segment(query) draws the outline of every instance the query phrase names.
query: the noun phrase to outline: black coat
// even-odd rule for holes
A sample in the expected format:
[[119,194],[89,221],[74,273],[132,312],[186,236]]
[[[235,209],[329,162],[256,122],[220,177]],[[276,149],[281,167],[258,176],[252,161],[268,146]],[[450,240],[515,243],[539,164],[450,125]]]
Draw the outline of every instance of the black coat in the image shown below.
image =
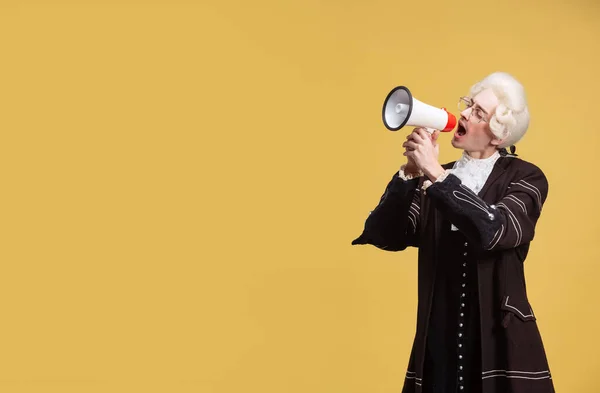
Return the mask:
[[[409,247],[418,247],[418,303],[416,332],[409,362],[403,393],[423,392],[426,337],[429,328],[437,265],[445,250],[439,248],[443,220],[451,221],[462,233],[469,244],[470,256],[476,263],[479,325],[481,385],[484,393],[554,393],[554,388],[545,351],[533,311],[528,299],[523,267],[548,191],[548,182],[542,170],[533,164],[512,156],[503,156],[498,159],[479,196],[464,186],[456,176],[450,174],[443,181],[435,182],[423,190],[424,177],[404,181],[396,172],[388,184],[378,204],[366,219],[363,232],[352,244],[369,244],[386,251],[401,251]],[[444,165],[445,170],[452,167],[454,162]]]

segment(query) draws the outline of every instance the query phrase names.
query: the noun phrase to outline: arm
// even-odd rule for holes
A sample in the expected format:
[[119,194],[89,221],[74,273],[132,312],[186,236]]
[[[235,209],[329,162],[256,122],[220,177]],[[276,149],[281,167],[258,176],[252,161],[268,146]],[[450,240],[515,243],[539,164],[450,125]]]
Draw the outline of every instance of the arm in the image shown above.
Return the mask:
[[548,182],[542,171],[533,165],[527,172],[518,175],[510,184],[507,194],[494,204],[488,204],[468,188],[464,186],[458,178],[447,171],[426,189],[426,193],[431,199],[434,206],[447,216],[449,220],[474,242],[486,250],[500,250],[517,247],[533,240],[535,232],[535,226],[541,214],[542,207],[547,197],[548,191]]
[[358,238],[352,241],[352,245],[370,244],[383,250],[392,251],[401,251],[410,246],[417,247],[419,242],[420,208],[420,194],[416,190],[422,177],[404,173],[405,165],[397,172],[389,182],[378,204],[366,219],[363,232]]

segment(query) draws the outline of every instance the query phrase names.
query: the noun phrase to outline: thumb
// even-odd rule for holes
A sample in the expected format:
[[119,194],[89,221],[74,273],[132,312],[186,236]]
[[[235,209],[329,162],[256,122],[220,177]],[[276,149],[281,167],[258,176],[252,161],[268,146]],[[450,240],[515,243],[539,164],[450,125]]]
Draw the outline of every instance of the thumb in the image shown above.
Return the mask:
[[439,129],[438,131],[437,129],[432,135],[432,142],[436,142],[440,133]]

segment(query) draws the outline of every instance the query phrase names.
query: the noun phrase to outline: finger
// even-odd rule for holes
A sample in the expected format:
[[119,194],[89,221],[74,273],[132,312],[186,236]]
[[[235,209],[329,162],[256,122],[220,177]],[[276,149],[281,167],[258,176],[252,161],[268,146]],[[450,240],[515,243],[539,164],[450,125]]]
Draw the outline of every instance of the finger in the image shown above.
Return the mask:
[[427,140],[431,140],[431,134],[428,133],[425,129],[421,128],[418,130],[418,134],[423,140],[423,141]]
[[439,137],[440,133],[439,129],[438,131],[437,129],[432,135],[432,142],[437,142],[437,138]]
[[409,148],[412,150],[414,150],[418,148],[419,146],[420,145],[413,141],[408,141],[404,143],[404,147]]
[[419,129],[415,129],[415,131],[409,135],[408,140],[411,141],[418,143],[422,142],[422,138],[417,131]]
[[422,129],[422,127],[417,127],[413,128],[412,132],[411,132],[407,135],[407,139],[411,138],[412,137],[417,133],[418,133],[419,128],[420,129]]

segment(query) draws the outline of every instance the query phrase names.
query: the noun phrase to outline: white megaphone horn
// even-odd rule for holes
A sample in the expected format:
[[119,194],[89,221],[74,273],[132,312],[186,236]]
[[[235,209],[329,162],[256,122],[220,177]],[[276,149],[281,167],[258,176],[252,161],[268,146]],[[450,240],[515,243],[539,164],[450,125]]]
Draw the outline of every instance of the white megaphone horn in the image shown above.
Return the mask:
[[457,122],[456,117],[451,113],[447,112],[445,108],[440,109],[424,103],[413,97],[409,89],[404,86],[397,86],[389,92],[384,102],[382,113],[383,121],[386,127],[392,131],[396,131],[406,126],[424,127],[431,133],[435,130],[446,132],[453,130]]

